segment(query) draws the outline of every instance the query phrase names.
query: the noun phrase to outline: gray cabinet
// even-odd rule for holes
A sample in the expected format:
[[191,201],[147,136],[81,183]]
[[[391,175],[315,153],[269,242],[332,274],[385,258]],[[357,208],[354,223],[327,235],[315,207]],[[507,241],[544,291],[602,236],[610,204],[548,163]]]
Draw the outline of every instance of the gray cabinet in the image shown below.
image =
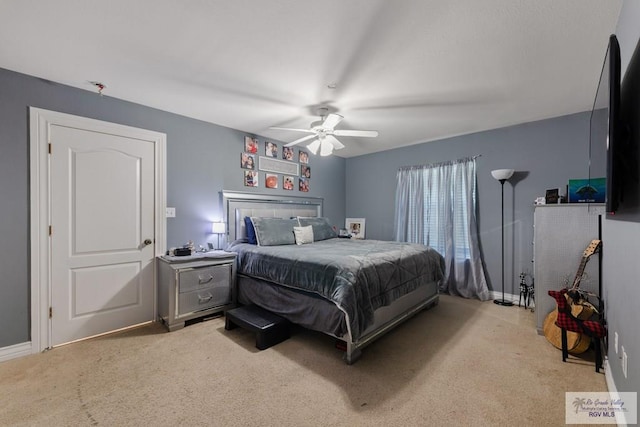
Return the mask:
[[234,306],[234,294],[235,266],[236,254],[222,251],[215,251],[206,254],[183,257],[160,257],[158,263],[158,315],[170,331],[184,327],[185,321],[223,311]]
[[[598,230],[599,216],[604,213],[604,206],[599,204],[580,205],[576,204],[559,204],[557,205],[540,205],[535,207],[534,220],[534,267],[536,326],[538,333],[542,333],[543,323],[548,314],[556,308],[555,302],[548,294],[548,290],[559,290],[572,284],[586,248],[593,239],[598,239],[599,234]],[[599,290],[599,269],[598,256],[596,255],[588,259],[579,288],[598,294]]]

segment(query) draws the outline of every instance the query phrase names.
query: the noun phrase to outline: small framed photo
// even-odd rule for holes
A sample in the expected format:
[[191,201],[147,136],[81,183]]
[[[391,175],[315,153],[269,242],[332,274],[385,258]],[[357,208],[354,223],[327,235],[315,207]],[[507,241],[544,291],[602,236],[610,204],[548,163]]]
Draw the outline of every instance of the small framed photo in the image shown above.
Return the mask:
[[246,152],[242,152],[244,153],[241,153],[241,168],[246,169],[252,169],[250,170],[256,169],[255,159],[255,155]]
[[258,142],[257,138],[246,136],[245,139],[245,152],[253,154],[257,154],[258,150]]
[[309,190],[309,180],[303,177],[299,179],[299,191],[304,192],[308,192]]
[[559,192],[559,188],[554,188],[556,189],[547,189],[545,195],[545,204],[558,204],[560,199],[558,198],[560,197]]
[[283,189],[286,190],[294,190],[295,177],[294,176],[284,175],[283,178]]
[[282,159],[290,161],[293,161],[294,157],[294,149],[291,147],[289,147],[283,146],[282,157]]
[[308,152],[301,150],[299,152],[299,162],[302,164],[308,164],[309,162],[309,156]]
[[310,179],[311,177],[311,169],[310,167],[306,165],[302,165],[301,168],[301,177],[305,177],[303,178]]
[[345,223],[345,227],[354,239],[365,239],[365,218],[346,218]]
[[244,185],[248,187],[258,187],[258,172],[251,170],[247,170],[245,171],[244,172]]
[[278,175],[276,174],[271,174],[267,173],[265,176],[265,186],[266,188],[277,189],[278,187]]
[[278,149],[277,144],[274,143],[269,141],[265,141],[265,155],[266,157],[277,158],[278,156]]

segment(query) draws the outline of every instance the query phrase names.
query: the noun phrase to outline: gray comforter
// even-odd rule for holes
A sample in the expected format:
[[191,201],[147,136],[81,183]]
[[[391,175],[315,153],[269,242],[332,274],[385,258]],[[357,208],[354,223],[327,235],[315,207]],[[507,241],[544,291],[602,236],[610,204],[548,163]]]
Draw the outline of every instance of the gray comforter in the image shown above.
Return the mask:
[[259,246],[234,241],[227,249],[238,253],[238,273],[292,288],[313,292],[331,301],[347,314],[353,340],[357,339],[373,320],[373,312],[379,307],[387,305],[399,297],[412,291],[423,284],[442,280],[444,273],[444,258],[438,253],[425,245],[384,241],[334,238],[305,245]]

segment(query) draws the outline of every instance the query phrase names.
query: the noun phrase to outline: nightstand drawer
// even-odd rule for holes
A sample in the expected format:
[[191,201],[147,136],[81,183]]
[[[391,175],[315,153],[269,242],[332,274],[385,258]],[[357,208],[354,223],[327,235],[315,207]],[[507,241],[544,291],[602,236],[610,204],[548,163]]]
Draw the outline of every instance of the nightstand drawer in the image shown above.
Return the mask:
[[190,292],[180,293],[178,299],[178,315],[188,314],[194,312],[207,309],[213,307],[225,305],[231,301],[231,290],[226,281],[225,283],[217,286],[195,290]]
[[201,289],[219,286],[224,286],[228,287],[231,275],[231,265],[229,264],[212,266],[191,269],[180,272],[179,281],[179,293],[186,293]]

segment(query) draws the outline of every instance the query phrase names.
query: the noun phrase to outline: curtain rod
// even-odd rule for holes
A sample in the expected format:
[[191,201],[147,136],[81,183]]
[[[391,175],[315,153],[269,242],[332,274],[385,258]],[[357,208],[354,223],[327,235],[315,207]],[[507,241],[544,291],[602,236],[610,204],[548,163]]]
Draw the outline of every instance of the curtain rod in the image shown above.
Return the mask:
[[460,163],[475,159],[483,155],[479,154],[471,157],[460,158],[460,159],[442,162],[437,163],[420,165],[406,166],[401,167],[397,170],[401,171],[406,170],[420,169],[424,169],[443,166],[447,165],[451,165],[456,163]]

